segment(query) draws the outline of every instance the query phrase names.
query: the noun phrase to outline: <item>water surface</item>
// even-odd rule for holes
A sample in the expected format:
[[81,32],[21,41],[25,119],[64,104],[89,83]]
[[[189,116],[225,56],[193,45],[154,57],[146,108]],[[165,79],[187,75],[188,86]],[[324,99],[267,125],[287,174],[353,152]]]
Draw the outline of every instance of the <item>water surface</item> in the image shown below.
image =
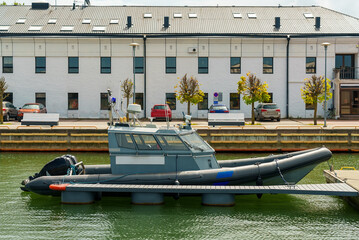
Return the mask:
[[[201,197],[183,197],[178,200],[169,197],[165,198],[165,204],[160,206],[138,206],[130,204],[130,198],[103,197],[102,200],[91,205],[61,205],[59,197],[43,196],[32,193],[21,192],[19,188],[21,180],[39,171],[48,161],[63,153],[0,153],[0,239],[179,239],[320,239],[359,239],[359,212],[338,197],[324,196],[290,195],[263,195],[262,199],[257,199],[256,195],[236,196],[236,205],[232,207],[213,207],[201,206]],[[333,160],[336,170],[342,166],[353,166],[359,168],[359,154],[334,154]],[[78,160],[83,161],[87,164],[102,164],[109,163],[108,154],[102,153],[76,153]],[[323,169],[328,169],[328,163],[322,163],[300,182],[303,183],[324,183]],[[246,157],[255,155],[241,154],[218,154],[217,159],[229,159]],[[260,156],[265,154],[256,154]]]

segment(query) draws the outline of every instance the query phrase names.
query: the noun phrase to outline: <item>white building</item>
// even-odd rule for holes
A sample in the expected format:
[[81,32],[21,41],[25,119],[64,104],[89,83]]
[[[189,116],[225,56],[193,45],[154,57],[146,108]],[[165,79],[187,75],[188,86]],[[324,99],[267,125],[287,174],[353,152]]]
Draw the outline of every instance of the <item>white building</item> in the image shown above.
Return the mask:
[[[359,117],[359,82],[358,78],[359,22],[356,18],[321,7],[183,7],[75,6],[49,6],[46,2],[29,6],[0,6],[0,49],[2,73],[8,84],[9,100],[19,107],[28,102],[44,102],[49,112],[58,112],[62,118],[107,118],[106,93],[109,87],[120,104],[122,97],[120,83],[127,78],[133,79],[133,50],[129,43],[135,42],[140,44],[135,50],[136,60],[136,100],[144,105],[143,116],[149,117],[152,105],[170,101],[174,116],[180,118],[187,107],[174,99],[174,87],[184,75],[194,76],[199,80],[202,90],[208,94],[208,100],[199,106],[191,106],[193,118],[207,118],[207,108],[213,103],[214,92],[220,93],[220,101],[234,111],[243,112],[246,117],[250,117],[250,109],[237,94],[237,83],[242,75],[250,71],[268,84],[273,101],[281,107],[282,117],[313,117],[313,110],[308,109],[301,98],[300,91],[305,79],[313,74],[324,75],[325,62],[323,42],[331,43],[327,51],[327,77],[334,81],[334,100],[328,101],[328,108],[334,108],[336,117]],[[319,116],[324,114],[320,105]]]

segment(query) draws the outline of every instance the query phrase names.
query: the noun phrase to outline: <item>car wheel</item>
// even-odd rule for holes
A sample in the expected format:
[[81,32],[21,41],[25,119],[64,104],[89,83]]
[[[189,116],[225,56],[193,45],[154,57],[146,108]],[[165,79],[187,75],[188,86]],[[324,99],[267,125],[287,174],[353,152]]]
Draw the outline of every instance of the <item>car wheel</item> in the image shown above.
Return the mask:
[[280,122],[281,119],[279,118],[277,118],[277,122]]
[[3,117],[4,121],[8,122],[9,120],[10,122],[10,118],[9,114],[7,114]]
[[169,118],[169,121],[172,121],[172,118]]

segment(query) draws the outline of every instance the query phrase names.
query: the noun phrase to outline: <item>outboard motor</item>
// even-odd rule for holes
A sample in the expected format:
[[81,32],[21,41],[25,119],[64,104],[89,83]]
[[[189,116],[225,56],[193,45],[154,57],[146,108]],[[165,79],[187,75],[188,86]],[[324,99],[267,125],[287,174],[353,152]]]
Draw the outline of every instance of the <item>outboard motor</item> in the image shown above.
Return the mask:
[[[22,181],[21,185],[25,185],[30,181],[39,177],[46,176],[70,175],[76,175],[81,173],[84,169],[84,168],[80,166],[81,165],[77,163],[77,160],[75,156],[69,155],[65,155],[58,157],[53,160],[49,162],[43,167],[39,173],[35,173],[34,176],[29,176],[29,178]],[[21,188],[25,191],[26,189]]]

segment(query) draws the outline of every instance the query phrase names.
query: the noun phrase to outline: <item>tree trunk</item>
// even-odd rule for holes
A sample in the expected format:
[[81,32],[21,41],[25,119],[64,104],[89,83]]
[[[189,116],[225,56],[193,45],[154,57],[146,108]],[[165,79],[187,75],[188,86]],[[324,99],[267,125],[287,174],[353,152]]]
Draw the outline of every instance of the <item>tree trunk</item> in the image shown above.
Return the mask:
[[317,125],[317,103],[315,103],[314,106],[314,125]]
[[254,109],[254,102],[252,102],[252,106],[251,117],[251,123],[253,126],[255,122]]
[[187,102],[187,115],[190,115],[190,102]]
[[127,117],[126,121],[129,122],[129,113],[127,112],[129,104],[129,97],[127,97],[126,110],[126,119]]

